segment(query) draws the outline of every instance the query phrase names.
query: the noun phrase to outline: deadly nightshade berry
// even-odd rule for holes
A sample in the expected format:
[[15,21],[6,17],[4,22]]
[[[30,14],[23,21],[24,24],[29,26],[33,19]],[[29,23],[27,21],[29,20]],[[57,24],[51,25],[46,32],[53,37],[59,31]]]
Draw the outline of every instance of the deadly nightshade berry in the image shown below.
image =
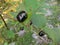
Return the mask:
[[40,35],[41,37],[45,35],[46,34],[42,31],[40,31],[39,33],[39,37]]
[[17,20],[20,22],[24,22],[27,18],[27,13],[24,11],[23,11],[19,12],[19,14],[17,16]]
[[24,27],[20,27],[20,30],[24,30]]

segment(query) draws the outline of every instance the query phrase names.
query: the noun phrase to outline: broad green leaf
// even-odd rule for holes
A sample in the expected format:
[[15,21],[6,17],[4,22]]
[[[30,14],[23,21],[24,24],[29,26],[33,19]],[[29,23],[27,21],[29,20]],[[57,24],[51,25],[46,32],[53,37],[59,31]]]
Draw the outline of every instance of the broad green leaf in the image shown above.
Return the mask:
[[47,21],[45,16],[41,14],[35,14],[33,15],[32,16],[32,21],[33,25],[34,25],[39,28],[43,28],[46,24]]
[[52,29],[48,27],[46,27],[42,30],[46,32],[49,37],[53,40],[53,43],[50,45],[57,45],[58,42],[59,44],[60,39],[59,32],[60,34],[60,30],[56,28]]
[[[26,22],[28,22],[29,23],[30,20],[29,19],[31,19],[31,15],[34,15],[32,17],[33,18],[33,21],[32,21],[35,26],[35,23],[36,23],[36,25],[40,25],[40,26],[37,27],[42,27],[41,25],[43,24],[44,26],[45,24],[43,24],[43,23],[45,23],[46,20],[45,20],[45,17],[43,16],[40,17],[40,16],[38,16],[36,17],[36,14],[33,14],[38,11],[41,12],[42,14],[45,14],[47,12],[43,8],[46,8],[46,4],[45,4],[45,1],[42,1],[42,0],[38,1],[38,0],[32,0],[31,2],[30,0],[24,0],[24,6],[25,6],[25,8],[28,11],[28,13],[31,13],[31,14],[28,15],[28,17],[30,17],[30,18],[27,19],[27,21],[25,22],[27,24]],[[39,19],[35,19],[39,17]],[[38,23],[36,22],[38,20],[38,22],[40,22]],[[42,24],[40,23],[42,21]],[[29,2],[28,4],[27,2]],[[44,20],[43,22],[42,20]],[[32,12],[32,13],[31,12]],[[42,18],[41,17],[42,17]],[[41,20],[40,19],[41,19]],[[36,20],[36,21],[35,20]],[[40,20],[40,21],[39,20]],[[39,23],[40,23],[40,24]]]
[[[38,4],[37,0],[31,0],[33,1],[28,0],[24,0],[24,4],[27,10],[32,10],[33,12],[36,8],[37,10]],[[27,4],[27,2],[28,2],[28,3]]]
[[60,29],[56,28],[53,29],[56,35],[56,39],[57,43],[60,42]]

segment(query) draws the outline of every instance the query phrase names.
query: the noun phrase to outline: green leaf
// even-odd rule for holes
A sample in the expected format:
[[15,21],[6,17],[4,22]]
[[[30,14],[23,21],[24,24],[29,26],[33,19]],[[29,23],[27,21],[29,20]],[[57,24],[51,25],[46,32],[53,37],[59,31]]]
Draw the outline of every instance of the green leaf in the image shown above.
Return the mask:
[[48,27],[44,27],[43,30],[43,32],[44,30],[47,34],[53,41],[51,45],[56,45],[60,42],[60,38],[59,33],[60,35],[60,30],[58,28],[54,28],[52,29]]
[[56,28],[53,28],[53,30],[54,30],[57,43],[60,42],[60,29]]
[[[46,23],[46,18],[44,16],[41,16],[41,15],[40,16],[37,16],[36,14],[32,14],[38,11],[41,12],[42,14],[45,14],[47,12],[43,8],[46,8],[46,4],[45,3],[47,2],[41,0],[39,1],[38,0],[32,0],[31,2],[30,0],[24,0],[24,3],[23,3],[25,7],[25,10],[27,10],[28,11],[28,13],[31,13],[31,14],[28,14],[28,18],[27,18],[27,21],[25,22],[25,24],[29,23],[30,19],[31,19],[31,15],[34,15],[32,16],[33,19],[32,19],[32,21],[34,25],[38,26],[38,27],[43,27],[43,25],[46,25],[44,23]],[[36,21],[38,20],[38,23]],[[27,2],[29,2],[28,4]],[[35,21],[35,19],[37,20]],[[44,20],[43,22],[42,20]],[[33,2],[35,2],[33,3]],[[40,20],[40,19],[42,19]],[[41,23],[43,23],[41,24]],[[37,17],[36,16],[37,16]],[[40,16],[41,16],[41,17]],[[30,17],[30,18],[29,18]],[[37,19],[36,18],[37,18]],[[41,21],[42,21],[42,22]],[[40,23],[41,22],[41,23]],[[40,25],[40,26],[39,26]]]
[[47,21],[45,16],[41,14],[39,15],[40,14],[35,14],[33,15],[32,16],[32,21],[33,25],[34,25],[39,28],[43,28],[46,24]]
[[5,42],[4,45],[8,45],[8,42]]
[[14,32],[10,30],[9,29],[6,33],[6,36],[9,38],[14,38],[15,36]]
[[[30,8],[33,12],[36,8],[37,10],[38,4],[37,0],[31,0],[33,1],[28,0],[24,0],[24,4],[27,10],[30,10]],[[27,4],[27,2],[28,2],[28,3]]]

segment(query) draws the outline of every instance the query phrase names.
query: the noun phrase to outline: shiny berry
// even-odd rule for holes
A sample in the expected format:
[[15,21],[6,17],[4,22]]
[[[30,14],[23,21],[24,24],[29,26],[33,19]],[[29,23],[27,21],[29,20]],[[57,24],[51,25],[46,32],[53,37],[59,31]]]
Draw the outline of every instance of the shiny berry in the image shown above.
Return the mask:
[[24,11],[23,11],[19,12],[19,14],[17,16],[17,20],[20,22],[24,22],[27,18],[27,13]]
[[42,31],[40,31],[39,34],[39,36],[44,36],[46,34]]

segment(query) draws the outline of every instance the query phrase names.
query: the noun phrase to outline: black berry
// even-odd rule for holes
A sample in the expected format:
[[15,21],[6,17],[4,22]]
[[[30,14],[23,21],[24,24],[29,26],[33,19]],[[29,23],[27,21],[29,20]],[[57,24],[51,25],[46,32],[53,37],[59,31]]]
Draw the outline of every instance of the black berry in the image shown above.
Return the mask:
[[46,34],[42,31],[40,31],[39,34],[39,36],[44,36]]
[[19,14],[17,16],[17,20],[20,22],[24,22],[27,18],[27,13],[24,11],[23,11],[19,12]]
[[24,27],[20,27],[20,30],[24,30]]

